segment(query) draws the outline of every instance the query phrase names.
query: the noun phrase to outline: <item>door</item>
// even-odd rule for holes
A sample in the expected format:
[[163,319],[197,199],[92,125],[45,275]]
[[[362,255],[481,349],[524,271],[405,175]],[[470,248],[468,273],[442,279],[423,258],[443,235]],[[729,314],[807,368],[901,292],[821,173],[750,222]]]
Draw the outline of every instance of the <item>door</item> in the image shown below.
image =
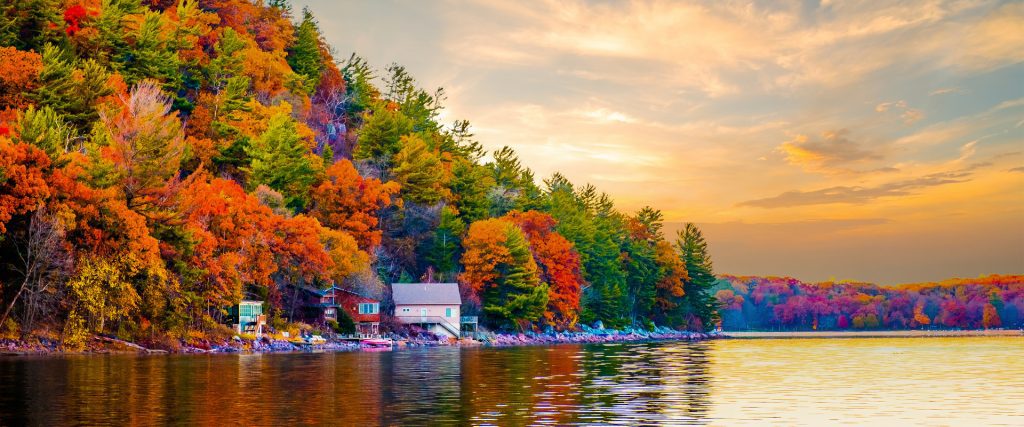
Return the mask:
[[421,308],[420,310],[421,316],[421,321],[426,323],[428,314],[428,309],[424,308]]

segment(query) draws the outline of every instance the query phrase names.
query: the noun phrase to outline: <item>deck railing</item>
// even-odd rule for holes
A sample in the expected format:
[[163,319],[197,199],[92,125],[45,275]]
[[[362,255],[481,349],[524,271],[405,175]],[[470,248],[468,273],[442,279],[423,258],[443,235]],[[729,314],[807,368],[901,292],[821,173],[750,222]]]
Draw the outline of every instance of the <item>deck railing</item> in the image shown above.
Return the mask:
[[438,324],[448,331],[448,332],[457,337],[460,336],[460,328],[450,323],[445,317],[439,316],[425,316],[407,315],[405,316],[396,316],[396,318],[403,323],[412,324]]

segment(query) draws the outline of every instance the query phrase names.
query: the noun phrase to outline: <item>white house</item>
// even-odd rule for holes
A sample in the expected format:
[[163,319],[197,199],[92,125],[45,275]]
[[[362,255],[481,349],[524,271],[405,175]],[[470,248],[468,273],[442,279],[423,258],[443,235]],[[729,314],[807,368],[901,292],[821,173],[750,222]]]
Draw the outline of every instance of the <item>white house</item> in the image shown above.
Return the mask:
[[438,335],[452,337],[458,339],[460,335],[460,312],[461,300],[457,283],[393,283],[392,288],[393,299],[395,304],[395,318],[402,323],[418,325]]

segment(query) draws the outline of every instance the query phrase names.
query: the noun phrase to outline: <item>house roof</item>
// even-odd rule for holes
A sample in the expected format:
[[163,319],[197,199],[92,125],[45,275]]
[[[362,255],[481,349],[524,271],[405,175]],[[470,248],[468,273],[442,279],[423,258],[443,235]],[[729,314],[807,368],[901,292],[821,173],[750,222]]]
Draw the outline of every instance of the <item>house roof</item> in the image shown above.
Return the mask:
[[451,305],[457,305],[461,304],[461,299],[457,283],[392,283],[393,299],[396,305],[422,304]]

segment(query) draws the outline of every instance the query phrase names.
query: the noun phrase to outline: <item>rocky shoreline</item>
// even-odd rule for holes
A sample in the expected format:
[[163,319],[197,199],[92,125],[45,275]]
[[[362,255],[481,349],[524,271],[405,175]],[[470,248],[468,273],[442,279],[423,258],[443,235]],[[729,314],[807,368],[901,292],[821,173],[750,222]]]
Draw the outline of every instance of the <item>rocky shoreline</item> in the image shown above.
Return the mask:
[[96,336],[82,351],[64,351],[58,341],[41,339],[31,343],[15,340],[0,340],[0,355],[15,356],[81,354],[203,354],[319,352],[376,351],[406,348],[454,346],[486,346],[499,347],[560,344],[590,344],[656,341],[698,341],[725,337],[719,334],[672,330],[667,328],[658,328],[652,331],[637,329],[614,330],[585,328],[584,331],[505,334],[487,334],[476,340],[467,339],[452,341],[430,337],[394,337],[395,345],[390,348],[365,346],[353,341],[330,341],[316,344],[298,343],[286,340],[266,338],[247,340],[236,337],[226,342],[183,345],[175,351],[147,348],[137,344],[108,337]]

